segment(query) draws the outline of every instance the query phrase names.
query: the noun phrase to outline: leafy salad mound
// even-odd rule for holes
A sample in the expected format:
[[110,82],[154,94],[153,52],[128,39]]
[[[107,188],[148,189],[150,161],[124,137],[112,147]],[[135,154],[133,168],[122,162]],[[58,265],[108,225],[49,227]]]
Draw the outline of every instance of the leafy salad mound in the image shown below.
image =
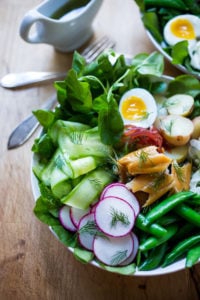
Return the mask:
[[[89,235],[95,235],[99,236],[95,244],[97,253],[102,254],[101,247],[111,241],[104,235],[105,224],[101,224],[104,217],[104,208],[112,212],[113,235],[120,236],[119,227],[123,225],[128,226],[126,232],[131,231],[122,238],[127,247],[121,252],[114,253],[111,262],[125,260],[127,251],[131,252],[133,242],[137,245],[137,237],[131,235],[132,225],[136,221],[135,231],[140,243],[147,238],[146,233],[140,230],[146,226],[144,214],[152,209],[153,205],[148,207],[147,211],[142,208],[137,220],[129,220],[127,215],[110,206],[108,202],[102,201],[98,208],[94,208],[105,187],[115,182],[119,182],[118,187],[122,188],[119,183],[123,180],[123,174],[119,172],[118,160],[136,149],[148,146],[158,148],[161,152],[162,142],[162,137],[155,128],[139,129],[134,140],[135,128],[127,128],[124,124],[118,108],[119,102],[123,94],[128,90],[139,87],[147,90],[155,97],[170,97],[178,93],[190,95],[194,98],[194,108],[188,117],[192,119],[200,115],[200,84],[197,79],[189,75],[183,75],[171,80],[162,79],[164,67],[163,56],[156,52],[151,54],[143,53],[137,55],[128,61],[124,55],[119,55],[111,50],[100,55],[96,60],[87,65],[85,59],[77,52],[74,53],[72,67],[66,75],[66,80],[55,82],[58,104],[54,111],[38,110],[33,112],[44,129],[42,133],[34,142],[32,149],[34,153],[33,172],[37,179],[40,191],[40,195],[35,204],[34,213],[38,219],[49,226],[63,244],[73,249],[74,256],[84,263],[92,261],[110,271],[126,274],[133,274],[148,252],[141,247],[142,254],[138,252],[137,259],[127,265],[119,264],[107,264],[98,259],[90,248],[82,247],[86,240],[81,237],[81,233],[87,231],[87,243],[94,247]],[[93,213],[89,215],[87,228],[83,226],[78,232],[75,226],[80,218],[80,211],[84,212],[84,217],[88,218],[88,210]],[[119,207],[123,206],[126,212],[136,217],[134,211],[126,201],[114,201],[110,194],[110,203],[118,202]],[[161,227],[148,224],[150,231],[159,235],[167,230]],[[148,153],[142,150],[138,168],[148,160]],[[73,212],[73,224],[69,223],[69,212],[67,207],[79,209],[79,213]],[[167,236],[168,238],[175,234],[178,225],[176,225]],[[66,230],[65,221],[70,226],[70,230]],[[199,167],[198,161],[195,165],[195,172]],[[99,216],[94,217],[95,209]],[[153,153],[160,154],[153,148]],[[97,229],[95,222],[99,224]],[[99,230],[102,225],[103,230]]]
[[188,73],[199,76],[200,74],[199,69],[198,69],[191,65],[191,61],[190,52],[187,40],[177,42],[176,44],[172,46],[168,45],[164,38],[164,28],[167,23],[174,18],[183,15],[189,15],[196,16],[200,18],[200,5],[198,0],[168,0],[164,1],[160,0],[135,0],[140,9],[142,16],[142,20],[145,27],[150,33],[162,49],[165,54],[166,52],[166,57],[170,58],[170,59],[173,64],[182,66],[181,70],[186,70]]

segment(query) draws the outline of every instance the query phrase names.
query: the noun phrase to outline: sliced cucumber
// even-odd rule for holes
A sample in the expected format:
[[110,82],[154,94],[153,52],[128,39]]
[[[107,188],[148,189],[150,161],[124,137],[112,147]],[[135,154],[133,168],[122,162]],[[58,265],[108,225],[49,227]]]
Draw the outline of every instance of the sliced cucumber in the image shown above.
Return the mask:
[[101,192],[106,185],[113,181],[113,175],[109,172],[103,169],[99,168],[98,168],[85,175],[83,178],[77,186],[66,196],[61,199],[62,202],[69,205],[73,207],[76,207],[82,209],[86,209],[99,197]]
[[57,144],[59,137],[60,134],[68,135],[72,132],[77,131],[84,131],[89,129],[90,127],[87,125],[80,123],[76,122],[72,122],[68,121],[67,121],[60,120],[56,121],[49,131],[50,132],[48,132],[54,143]]
[[78,131],[72,132],[68,135],[62,132],[60,133],[58,142],[59,146],[63,153],[67,153],[70,159],[75,159],[87,156],[106,157],[108,157],[112,152],[112,148],[109,146],[102,143],[99,135],[98,130],[90,129],[92,130],[82,131]]

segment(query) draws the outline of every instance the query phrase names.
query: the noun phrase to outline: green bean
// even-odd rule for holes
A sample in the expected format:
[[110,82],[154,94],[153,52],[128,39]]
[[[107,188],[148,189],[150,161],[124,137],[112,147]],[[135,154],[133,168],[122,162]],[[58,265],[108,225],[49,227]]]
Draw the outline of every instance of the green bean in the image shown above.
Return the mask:
[[200,227],[200,213],[199,213],[185,204],[181,204],[175,207],[174,211],[180,216],[196,226]]
[[200,206],[200,194],[195,194],[189,199],[187,200],[189,201],[186,201],[188,205],[195,205]]
[[184,239],[185,238],[189,235],[190,235],[190,236],[194,234],[194,229],[196,228],[195,225],[192,224],[187,222],[188,223],[186,223],[181,226],[180,224],[180,228],[176,234],[172,238],[170,241],[171,242],[177,242]]
[[161,237],[164,236],[162,235],[167,233],[167,230],[160,225],[155,223],[148,225],[144,225],[145,216],[144,215],[140,213],[137,218],[136,221],[135,226],[141,230],[145,232],[150,233],[158,237]]
[[157,221],[158,224],[162,226],[166,226],[176,222],[180,221],[180,217],[172,213],[165,215],[159,219]]
[[166,256],[163,264],[162,267],[165,267],[175,262],[178,258],[182,257],[183,254],[188,251],[188,249],[192,247],[198,243],[200,242],[200,234],[193,236],[186,239],[185,239],[177,244],[171,251],[171,252],[166,255],[168,256]]
[[150,250],[160,245],[168,240],[173,236],[174,236],[178,229],[178,225],[177,224],[173,224],[167,227],[167,233],[160,238],[155,237],[151,236],[144,241],[142,244],[141,242],[139,248],[142,252],[145,251]]
[[200,244],[199,244],[195,246],[188,251],[186,258],[186,267],[189,268],[193,266],[200,258]]
[[148,212],[144,221],[144,223],[148,224],[153,222],[157,220],[161,217],[166,214],[174,208],[174,207],[183,202],[194,194],[190,191],[183,191],[185,192],[180,192],[169,197],[164,200],[158,204],[156,205]]
[[173,8],[181,10],[186,10],[184,2],[180,0],[145,0],[144,2],[146,7],[154,7],[152,6],[158,7],[162,7]]
[[149,255],[145,261],[143,262],[141,266],[139,266],[139,270],[141,271],[145,271],[152,270],[158,267],[159,267],[166,252],[167,248],[167,242],[166,242],[153,249],[151,251]]

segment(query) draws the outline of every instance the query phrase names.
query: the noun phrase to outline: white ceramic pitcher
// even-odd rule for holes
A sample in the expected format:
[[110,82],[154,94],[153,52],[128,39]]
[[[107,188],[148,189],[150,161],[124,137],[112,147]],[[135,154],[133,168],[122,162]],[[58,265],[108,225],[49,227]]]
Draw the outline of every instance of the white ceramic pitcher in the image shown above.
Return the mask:
[[[36,7],[26,13],[21,22],[20,27],[20,36],[26,41],[30,43],[45,43],[51,45],[61,52],[70,52],[80,47],[91,37],[93,32],[92,25],[93,20],[99,9],[103,1],[104,0],[46,0]],[[77,6],[73,9],[72,5]]]

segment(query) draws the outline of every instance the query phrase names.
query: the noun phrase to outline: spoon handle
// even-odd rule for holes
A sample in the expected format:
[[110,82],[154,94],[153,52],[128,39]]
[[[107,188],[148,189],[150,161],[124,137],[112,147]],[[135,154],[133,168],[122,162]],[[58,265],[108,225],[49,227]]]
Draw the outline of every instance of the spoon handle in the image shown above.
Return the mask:
[[14,88],[21,87],[33,84],[39,83],[46,82],[57,79],[62,79],[66,76],[66,72],[35,72],[27,71],[29,72],[15,73],[10,73],[8,74],[3,77],[2,78],[0,82],[1,86],[5,88]]
[[[13,131],[9,137],[7,147],[9,149],[13,149],[18,147],[24,144],[32,135],[38,127],[39,125],[39,123],[35,116],[32,114],[29,116],[20,123]],[[56,103],[57,99],[56,95],[52,95],[41,108],[42,109],[51,109]]]

